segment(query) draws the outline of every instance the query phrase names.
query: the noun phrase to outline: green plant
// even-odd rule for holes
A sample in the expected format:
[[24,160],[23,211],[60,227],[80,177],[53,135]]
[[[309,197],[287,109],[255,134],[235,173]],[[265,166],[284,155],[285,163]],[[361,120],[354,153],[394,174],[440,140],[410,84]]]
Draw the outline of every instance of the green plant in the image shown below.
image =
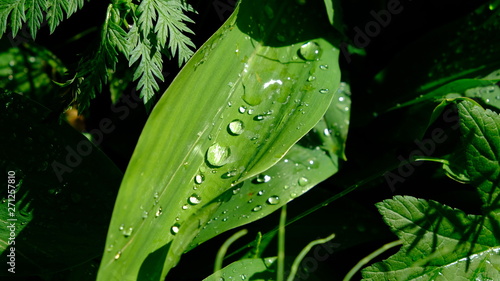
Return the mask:
[[[68,56],[58,48],[53,51],[29,41],[26,30],[34,38],[45,23],[56,37],[60,22],[93,3],[82,1],[0,1],[0,31],[8,36],[0,45],[1,96],[0,143],[7,148],[0,153],[0,164],[7,177],[0,214],[7,227],[0,229],[0,243],[7,266],[2,275],[31,277],[35,280],[313,280],[436,280],[458,278],[466,280],[496,280],[500,278],[498,196],[500,136],[500,61],[497,34],[500,29],[498,1],[466,8],[467,15],[460,15],[412,40],[393,58],[371,66],[370,61],[381,54],[383,32],[391,32],[398,15],[416,8],[409,2],[382,1],[353,8],[350,3],[337,1],[240,1],[227,21],[193,54],[194,42],[189,37],[203,4],[173,0],[111,1],[103,10],[103,21],[77,32],[65,34],[64,44],[80,43],[92,33],[99,38],[84,57]],[[182,67],[157,103],[153,96],[164,88],[164,64],[175,56]],[[86,131],[79,133],[61,120],[69,118],[68,105],[86,116]],[[349,29],[368,33],[363,47]],[[109,98],[110,108],[101,113],[97,108]],[[136,145],[132,128],[142,129]],[[375,26],[373,19],[381,20],[377,33],[368,28]],[[142,107],[153,108],[146,120]],[[424,187],[437,183],[443,190]],[[371,206],[375,205],[388,227]],[[433,49],[424,48],[437,40]],[[124,175],[117,166],[127,167]]]

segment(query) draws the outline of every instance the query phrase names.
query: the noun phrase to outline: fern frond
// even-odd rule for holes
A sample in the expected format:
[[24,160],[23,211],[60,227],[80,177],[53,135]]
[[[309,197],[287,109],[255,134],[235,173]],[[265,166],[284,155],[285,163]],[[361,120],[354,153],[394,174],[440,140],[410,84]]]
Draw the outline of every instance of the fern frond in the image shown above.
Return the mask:
[[43,21],[44,15],[43,17],[43,12],[47,11],[47,5],[46,0],[27,0],[25,5],[27,10],[26,16],[29,29],[30,29],[30,33],[33,39],[37,38],[36,37],[36,34],[38,30],[41,26]]
[[25,0],[4,0],[0,2],[0,38],[6,31],[9,24],[12,33],[12,37],[16,36],[18,31],[21,29],[22,25],[26,20],[25,9]]

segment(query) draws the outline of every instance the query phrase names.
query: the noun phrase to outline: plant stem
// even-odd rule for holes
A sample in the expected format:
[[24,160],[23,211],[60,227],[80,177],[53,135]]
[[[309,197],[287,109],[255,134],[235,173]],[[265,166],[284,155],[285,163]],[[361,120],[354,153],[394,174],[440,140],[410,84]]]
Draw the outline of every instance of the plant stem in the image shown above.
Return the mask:
[[312,241],[301,251],[294,261],[293,265],[292,266],[290,274],[288,277],[287,281],[293,281],[293,280],[301,262],[307,253],[316,245],[325,243],[329,241],[335,237],[335,234],[331,234],[331,235],[325,238]]
[[225,241],[219,250],[216,256],[215,266],[214,267],[214,272],[216,275],[216,280],[220,279],[218,275],[220,275],[220,272],[219,272],[222,268],[224,257],[230,245],[236,241],[238,239],[243,236],[247,234],[247,229],[243,229],[243,230],[238,231]]
[[285,236],[286,214],[286,209],[287,205],[286,204],[281,208],[281,212],[279,225],[278,246],[278,254],[277,277],[277,281],[284,281],[285,256]]
[[394,247],[402,244],[402,240],[398,240],[391,242],[384,245],[378,249],[362,259],[350,270],[344,278],[343,281],[350,281],[350,280],[361,268],[379,255],[390,249]]

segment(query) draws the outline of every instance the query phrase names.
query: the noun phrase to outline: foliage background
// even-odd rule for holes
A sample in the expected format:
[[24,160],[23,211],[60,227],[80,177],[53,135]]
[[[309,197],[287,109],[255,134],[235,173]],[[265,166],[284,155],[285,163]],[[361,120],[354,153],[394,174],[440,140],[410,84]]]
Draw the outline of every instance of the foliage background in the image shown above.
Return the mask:
[[[417,110],[403,109],[381,114],[379,109],[401,102],[398,90],[390,91],[391,85],[377,88],[376,75],[401,51],[428,33],[440,27],[472,12],[486,1],[402,1],[405,8],[403,14],[393,17],[389,26],[373,39],[366,49],[366,56],[352,56],[353,61],[349,63],[341,56],[342,80],[350,82],[352,93],[351,123],[346,154],[348,160],[342,167],[341,171],[306,194],[289,204],[288,211],[291,218],[356,183],[385,171],[398,163],[397,156],[406,155],[414,147],[412,142],[426,125],[432,106]],[[434,200],[460,209],[467,213],[478,214],[480,204],[474,189],[449,180],[440,172],[440,165],[436,163],[424,163],[409,177],[393,191],[382,176],[344,197],[287,227],[287,255],[293,257],[311,240],[326,236],[333,232],[337,234],[335,241],[340,246],[329,259],[321,263],[309,280],[339,280],[360,259],[386,243],[397,239],[383,222],[374,204],[395,195],[407,195]],[[80,54],[87,52],[91,42],[98,37],[98,28],[102,24],[108,3],[104,1],[91,1],[68,20],[63,21],[53,34],[45,27],[37,34],[36,43],[52,51],[65,66],[71,69],[78,62]],[[124,171],[147,117],[147,112],[143,106],[138,106],[127,119],[121,121],[111,110],[112,94],[105,86],[104,91],[92,101],[85,119],[86,131],[97,128],[99,120],[109,117],[116,121],[117,129],[103,140],[100,148]],[[213,258],[219,247],[231,233],[226,233],[204,244],[182,257],[181,262],[167,277],[171,280],[199,280],[212,272]],[[197,34],[191,38],[198,48],[222,23],[221,18],[229,17],[229,11],[216,10],[232,6],[231,1],[191,1],[198,14],[189,14],[196,24],[187,24]],[[347,38],[354,38],[353,27],[362,26],[371,20],[370,11],[385,9],[385,1],[359,1],[342,1],[343,16]],[[278,225],[278,214],[274,214],[248,226],[250,234],[236,243],[235,247],[246,245],[259,231],[266,232]],[[177,60],[165,61],[164,71],[165,82],[160,84],[160,94],[164,91],[179,70]],[[411,76],[429,71],[416,60],[401,67],[402,76]],[[50,96],[37,99],[50,108],[58,108],[66,97]],[[419,55],[431,53],[436,46],[430,39]],[[66,280],[68,272],[62,272],[48,280]],[[80,39],[68,43],[68,38],[89,31]],[[0,42],[2,48],[8,47],[10,43],[4,36]],[[126,96],[134,93],[133,88],[128,86],[123,92]],[[273,256],[275,247],[271,246],[268,254]],[[37,276],[31,280],[43,280]],[[388,252],[383,258],[395,252]]]

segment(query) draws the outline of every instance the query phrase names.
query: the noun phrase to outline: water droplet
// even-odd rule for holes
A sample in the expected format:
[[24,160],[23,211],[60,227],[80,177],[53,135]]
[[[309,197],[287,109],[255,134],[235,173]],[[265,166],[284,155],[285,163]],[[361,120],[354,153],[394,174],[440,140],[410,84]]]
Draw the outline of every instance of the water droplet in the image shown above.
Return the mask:
[[309,180],[305,177],[301,177],[298,179],[298,183],[300,186],[304,186],[308,184]]
[[222,221],[225,222],[229,219],[227,218],[223,218]]
[[271,180],[271,176],[262,174],[261,174],[257,176],[256,181],[258,183],[266,183],[270,181]]
[[201,198],[200,196],[196,194],[192,194],[188,199],[188,202],[193,205],[199,204],[201,202]]
[[278,196],[274,195],[276,196],[272,196],[268,198],[267,203],[271,205],[274,205],[279,204],[280,200],[279,196]]
[[229,123],[228,128],[229,133],[233,135],[239,135],[243,133],[244,129],[244,124],[241,120],[237,119]]
[[133,232],[133,228],[131,227],[127,229],[122,232],[125,237],[129,237],[132,233]]
[[258,115],[253,118],[255,121],[260,121],[264,120],[264,116],[262,115]]
[[199,174],[195,176],[194,181],[196,184],[200,184],[203,183],[204,179],[204,175],[203,174]]
[[226,173],[222,175],[222,178],[226,179],[229,178],[236,176],[238,171],[235,169],[230,171],[229,171]]
[[174,235],[178,233],[180,228],[180,225],[178,224],[174,224],[171,228],[171,230],[170,228],[172,234]]
[[237,189],[233,189],[233,195],[235,195],[239,193],[241,189],[242,188],[235,188]]
[[213,166],[218,167],[225,165],[230,155],[230,149],[227,147],[222,146],[216,143],[208,148],[207,153],[207,160],[209,164]]
[[242,114],[245,113],[246,109],[246,107],[241,106],[240,108],[239,106],[238,112]]
[[257,212],[261,210],[262,208],[262,206],[260,205],[255,206],[252,210],[253,212]]
[[114,245],[112,244],[110,244],[107,249],[108,253],[109,252],[113,249]]
[[154,199],[158,199],[159,195],[158,191],[157,193],[156,191],[154,194]]
[[328,65],[321,65],[318,67],[322,70],[328,70]]
[[304,44],[300,47],[299,52],[298,52],[302,59],[310,61],[318,60],[321,54],[321,49],[319,45],[316,43],[311,41]]
[[144,211],[142,217],[144,219],[146,219],[148,216],[148,212],[146,211]]
[[186,204],[182,206],[183,211],[184,210],[186,210],[190,207]]
[[122,252],[120,251],[118,251],[116,255],[114,257],[115,260],[118,260],[121,256]]
[[326,94],[329,93],[329,89],[321,89],[318,91],[322,94]]
[[260,190],[257,194],[258,196],[262,196],[265,192],[264,190]]
[[159,217],[162,213],[162,208],[160,207],[155,214],[155,217]]
[[124,224],[121,224],[119,227],[119,231],[123,231],[124,229]]
[[240,276],[241,280],[245,280],[246,279],[246,275],[245,274],[241,274]]
[[308,82],[312,82],[312,81],[316,80],[316,77],[311,75],[312,76],[309,76],[307,80]]
[[248,115],[252,115],[254,113],[254,109],[249,109],[247,112]]

